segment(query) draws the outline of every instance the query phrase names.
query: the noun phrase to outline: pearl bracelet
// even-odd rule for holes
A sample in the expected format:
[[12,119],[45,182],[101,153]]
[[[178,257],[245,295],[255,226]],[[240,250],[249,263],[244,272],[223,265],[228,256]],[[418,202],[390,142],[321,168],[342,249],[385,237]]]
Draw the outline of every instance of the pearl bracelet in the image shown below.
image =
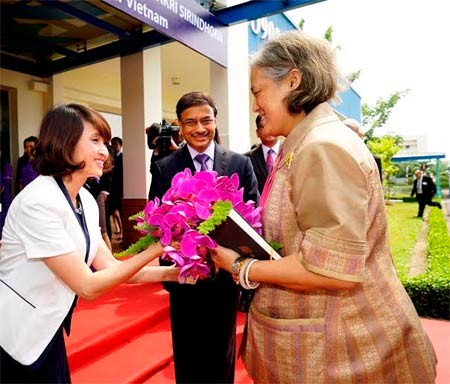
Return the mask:
[[245,272],[245,282],[248,287],[250,287],[250,289],[255,289],[261,284],[258,282],[250,282],[248,277],[250,268],[252,265],[253,264],[259,260],[255,259],[252,259],[248,264],[246,267]]
[[245,263],[242,267],[239,276],[239,281],[241,286],[245,289],[255,289],[261,284],[258,282],[250,282],[248,277],[250,268],[252,264],[259,260],[255,259],[251,258],[252,259],[247,259]]
[[239,284],[245,289],[252,289],[246,285],[245,282],[245,273],[247,266],[253,259],[249,258],[247,258],[246,260],[245,258],[245,262],[242,266],[240,270],[239,277]]

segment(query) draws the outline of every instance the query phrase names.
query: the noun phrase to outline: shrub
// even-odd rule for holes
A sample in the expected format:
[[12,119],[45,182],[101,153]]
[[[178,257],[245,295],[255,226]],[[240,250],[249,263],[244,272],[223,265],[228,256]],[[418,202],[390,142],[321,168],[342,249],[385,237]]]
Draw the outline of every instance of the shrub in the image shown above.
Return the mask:
[[429,214],[428,223],[427,248],[428,264],[427,271],[420,275],[413,277],[402,277],[402,282],[413,302],[419,315],[425,317],[437,318],[450,320],[450,237],[442,212],[436,209],[432,209]]
[[437,276],[430,274],[423,274],[402,282],[415,307],[420,317],[425,317],[450,320],[450,304],[449,300],[450,290],[450,282],[448,277],[441,276]]

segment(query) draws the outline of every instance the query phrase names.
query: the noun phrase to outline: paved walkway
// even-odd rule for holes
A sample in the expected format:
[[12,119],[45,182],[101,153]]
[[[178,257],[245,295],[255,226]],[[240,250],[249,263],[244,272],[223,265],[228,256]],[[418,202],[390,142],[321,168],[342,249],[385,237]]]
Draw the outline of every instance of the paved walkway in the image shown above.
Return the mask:
[[[423,224],[418,236],[417,241],[414,248],[413,253],[411,260],[409,275],[413,277],[423,272],[426,268],[426,256],[427,240],[426,238],[428,230],[428,216],[431,208],[425,209]],[[450,234],[450,196],[444,195],[441,202],[443,214],[446,221],[449,234]]]
[[429,213],[429,209],[424,212],[424,219],[413,250],[411,259],[409,272],[409,276],[413,277],[418,275],[422,273],[426,270],[427,264],[427,259],[426,255],[427,247],[428,220]]

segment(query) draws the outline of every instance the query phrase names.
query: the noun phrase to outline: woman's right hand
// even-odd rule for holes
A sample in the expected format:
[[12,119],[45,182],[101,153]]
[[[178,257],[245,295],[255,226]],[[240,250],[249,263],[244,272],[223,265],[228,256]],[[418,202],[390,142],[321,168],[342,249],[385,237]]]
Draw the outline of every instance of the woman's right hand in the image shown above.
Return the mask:
[[210,249],[210,253],[213,260],[217,267],[225,270],[231,273],[231,267],[236,258],[240,256],[238,253],[231,249],[223,247],[219,245],[216,247],[218,248]]

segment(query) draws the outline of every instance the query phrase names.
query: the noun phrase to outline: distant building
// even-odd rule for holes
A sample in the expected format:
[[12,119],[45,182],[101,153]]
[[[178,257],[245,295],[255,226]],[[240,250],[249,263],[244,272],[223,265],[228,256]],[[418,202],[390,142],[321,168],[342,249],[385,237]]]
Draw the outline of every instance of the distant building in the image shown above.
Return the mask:
[[427,140],[425,135],[409,135],[407,136],[403,136],[403,148],[396,154],[399,155],[418,154],[427,152]]

